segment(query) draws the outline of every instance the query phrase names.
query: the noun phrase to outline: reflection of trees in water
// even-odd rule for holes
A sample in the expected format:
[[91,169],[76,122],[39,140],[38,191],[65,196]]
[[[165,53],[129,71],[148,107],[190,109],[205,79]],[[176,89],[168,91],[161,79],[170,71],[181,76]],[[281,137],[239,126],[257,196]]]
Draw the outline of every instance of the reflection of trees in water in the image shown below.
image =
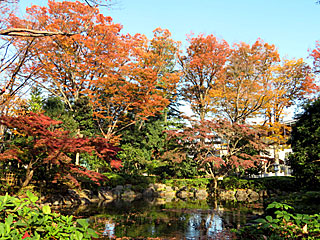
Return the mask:
[[114,238],[116,237],[115,234],[115,223],[111,222],[113,221],[108,219],[106,221],[105,228],[103,234],[103,236],[106,236],[110,238]]
[[149,202],[135,202],[131,203],[125,202],[117,201],[112,204],[108,204],[104,208],[99,210],[100,214],[95,217],[90,218],[91,223],[97,227],[93,227],[98,230],[106,236],[110,238],[121,237],[126,237],[137,238],[142,236],[146,238],[149,237],[158,237],[182,239],[233,239],[228,229],[231,227],[235,228],[241,225],[245,224],[248,211],[244,206],[240,209],[238,205],[231,206],[223,205],[211,204],[207,204],[191,202],[189,205],[174,202],[169,204],[154,205]]
[[222,218],[215,213],[211,212],[206,215],[202,214],[195,214],[191,215],[188,221],[188,227],[185,233],[187,238],[192,238],[209,237],[213,237],[224,229]]

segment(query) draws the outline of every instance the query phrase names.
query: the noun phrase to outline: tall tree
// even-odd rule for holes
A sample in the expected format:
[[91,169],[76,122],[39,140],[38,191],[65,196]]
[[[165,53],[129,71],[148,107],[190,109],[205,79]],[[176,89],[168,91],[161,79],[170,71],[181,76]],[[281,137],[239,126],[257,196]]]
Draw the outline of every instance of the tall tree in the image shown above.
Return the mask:
[[104,78],[99,78],[96,84],[99,95],[93,95],[93,97],[100,96],[94,103],[98,106],[100,110],[97,114],[102,115],[104,127],[106,130],[105,136],[110,136],[133,124],[143,123],[149,116],[153,116],[163,110],[168,106],[176,88],[180,76],[178,72],[173,71],[174,63],[179,45],[171,39],[171,33],[167,30],[155,29],[153,39],[149,40],[144,35],[137,35],[132,38],[131,45],[126,47],[131,50],[129,51],[130,60],[127,64],[123,65],[121,75],[116,76],[112,79]]
[[211,97],[215,100],[216,106],[220,113],[229,118],[232,122],[243,123],[249,117],[256,117],[266,105],[270,101],[274,95],[271,89],[271,80],[270,75],[271,67],[275,65],[279,60],[279,56],[274,45],[270,45],[258,39],[254,44],[250,45],[242,42],[234,45],[226,66],[225,76],[220,83],[219,88],[211,93]]
[[318,99],[315,101],[310,103],[304,107],[304,112],[297,117],[297,121],[292,130],[290,142],[293,150],[293,154],[289,158],[291,166],[293,170],[293,175],[297,177],[297,183],[310,189],[319,189],[320,179],[320,148],[319,144],[320,132],[320,100]]
[[[157,30],[151,44],[143,35],[120,35],[121,25],[113,23],[111,18],[101,15],[98,9],[85,4],[70,2],[59,2],[49,1],[48,8],[33,6],[26,10],[29,16],[28,20],[12,19],[12,25],[52,31],[67,31],[75,34],[69,37],[63,36],[57,36],[48,38],[36,39],[32,51],[32,61],[24,68],[25,72],[29,72],[37,68],[37,74],[34,80],[53,94],[63,100],[70,110],[74,111],[73,104],[83,97],[88,97],[94,115],[97,119],[101,131],[106,138],[112,139],[120,123],[124,123],[127,119],[126,115],[133,111],[136,117],[134,121],[153,115],[164,108],[168,103],[165,92],[159,88],[165,88],[169,93],[179,79],[178,73],[164,71],[163,65],[168,65],[169,59],[175,56],[178,45],[170,39],[170,35],[168,31]],[[26,40],[19,38],[16,43],[17,47]],[[163,47],[159,43],[164,43]]]
[[274,93],[273,97],[265,108],[265,121],[262,126],[269,132],[268,139],[270,144],[274,147],[276,161],[278,161],[278,155],[279,147],[287,145],[287,141],[290,134],[290,128],[283,123],[283,118],[286,117],[286,109],[292,106],[311,97],[318,91],[318,87],[315,83],[315,79],[309,66],[301,59],[296,60],[283,60],[283,62],[272,69],[272,81],[271,88]]
[[183,71],[182,92],[185,101],[191,105],[193,112],[197,114],[200,120],[204,120],[206,116],[211,110],[212,99],[210,97],[211,92],[216,89],[224,75],[225,65],[230,53],[229,45],[226,41],[218,39],[212,35],[204,36],[203,34],[196,37],[191,37],[188,39],[189,43],[185,56],[179,56],[179,62]]

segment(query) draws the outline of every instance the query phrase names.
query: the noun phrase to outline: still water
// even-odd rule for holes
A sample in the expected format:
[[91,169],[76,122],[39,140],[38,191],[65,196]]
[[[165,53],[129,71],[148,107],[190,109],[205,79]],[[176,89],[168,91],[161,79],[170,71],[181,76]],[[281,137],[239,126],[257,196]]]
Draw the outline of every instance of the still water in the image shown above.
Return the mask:
[[238,228],[243,225],[249,220],[263,213],[262,203],[241,203],[231,203],[212,201],[189,200],[187,201],[177,200],[169,202],[160,199],[154,199],[153,201],[141,200],[130,202],[119,200],[109,203],[102,204],[83,209],[78,210],[77,215],[83,217],[88,217],[92,228],[96,229],[104,235],[105,239],[110,239],[122,237],[128,237],[134,239],[154,238],[169,239],[234,239],[233,235],[230,231],[231,228]]

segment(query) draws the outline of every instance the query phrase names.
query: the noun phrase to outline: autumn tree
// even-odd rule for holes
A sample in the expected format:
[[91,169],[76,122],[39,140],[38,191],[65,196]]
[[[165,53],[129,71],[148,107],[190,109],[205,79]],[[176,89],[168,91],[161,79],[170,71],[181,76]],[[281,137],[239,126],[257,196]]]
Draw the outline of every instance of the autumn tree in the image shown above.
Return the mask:
[[[263,142],[264,132],[252,126],[244,124],[233,123],[227,120],[207,120],[199,122],[195,121],[190,127],[186,127],[181,131],[169,131],[170,138],[175,138],[187,154],[192,157],[199,167],[205,171],[207,175],[214,179],[214,187],[216,190],[217,178],[221,176],[225,176],[237,168],[241,168],[245,169],[256,166],[255,163],[260,163],[260,151],[264,150],[265,145]],[[185,156],[179,160],[181,161],[185,160]]]
[[[121,131],[131,125],[141,125],[149,117],[155,116],[158,113],[165,110],[170,103],[170,99],[173,99],[176,88],[176,85],[180,78],[180,74],[173,69],[175,64],[176,55],[179,47],[179,44],[171,39],[171,35],[169,31],[158,28],[154,31],[154,35],[153,39],[149,40],[143,35],[135,35],[132,39],[131,46],[126,46],[129,50],[130,61],[122,67],[122,71],[119,76],[115,76],[113,79],[107,78],[100,78],[96,83],[98,95],[92,95],[95,100],[94,103],[99,110],[96,114],[102,118],[102,128],[105,129],[105,136],[110,136]],[[99,96],[99,98],[94,97]]]
[[187,49],[186,54],[179,57],[179,62],[183,72],[182,90],[181,93],[185,101],[190,104],[193,111],[203,121],[208,113],[212,110],[211,104],[213,100],[209,97],[211,92],[216,89],[224,75],[225,65],[230,53],[229,45],[226,41],[218,39],[212,35],[204,36],[203,34],[196,37],[191,37],[188,39],[189,45]]
[[37,114],[30,112],[29,114],[17,117],[3,116],[0,117],[0,123],[11,129],[10,139],[5,142],[6,148],[0,155],[0,160],[9,167],[15,167],[15,173],[21,172],[24,174],[22,187],[27,186],[32,180],[35,175],[43,174],[40,178],[45,180],[58,181],[67,181],[78,186],[77,176],[83,176],[88,178],[99,184],[99,181],[104,179],[103,175],[86,169],[86,168],[72,164],[70,156],[76,152],[94,154],[108,162],[115,167],[119,167],[121,164],[115,157],[119,149],[114,147],[104,138],[83,138],[71,137],[68,131],[62,130],[60,126],[61,122],[52,119],[42,114]]
[[265,107],[265,120],[262,126],[269,133],[267,138],[269,144],[273,146],[276,163],[278,163],[278,154],[280,146],[285,146],[290,135],[291,128],[283,123],[283,119],[287,116],[286,110],[293,105],[306,100],[311,97],[318,91],[318,87],[315,83],[315,79],[309,66],[301,59],[295,60],[283,60],[282,63],[277,65],[272,68],[272,77],[271,88],[274,93],[273,97]]
[[[121,25],[113,23],[111,18],[102,15],[97,8],[85,4],[70,2],[59,2],[49,1],[48,8],[33,6],[27,9],[28,16],[26,20],[14,18],[11,21],[13,26],[50,31],[66,31],[74,34],[68,37],[59,35],[59,36],[36,39],[32,49],[32,57],[23,70],[27,73],[37,68],[37,73],[33,80],[54,95],[62,99],[70,110],[74,111],[73,104],[83,97],[88,98],[94,114],[101,131],[106,138],[112,139],[120,123],[125,127],[126,115],[130,112],[134,113],[136,117],[135,121],[153,115],[164,108],[168,103],[167,95],[179,79],[178,73],[170,72],[165,72],[163,66],[168,64],[169,59],[175,56],[178,45],[170,39],[170,33],[165,30],[156,30],[154,39],[150,41],[143,35],[130,36],[120,34]],[[18,47],[26,40],[20,38],[15,42]]]
[[258,39],[255,43],[251,45],[244,43],[234,44],[226,66],[225,76],[221,80],[219,87],[211,93],[211,97],[215,100],[215,106],[218,110],[218,114],[227,117],[231,122],[244,123],[246,119],[258,116],[266,105],[273,97],[273,93],[271,90],[271,82],[270,73],[271,67],[275,65],[279,60],[279,56],[274,45],[270,45]]

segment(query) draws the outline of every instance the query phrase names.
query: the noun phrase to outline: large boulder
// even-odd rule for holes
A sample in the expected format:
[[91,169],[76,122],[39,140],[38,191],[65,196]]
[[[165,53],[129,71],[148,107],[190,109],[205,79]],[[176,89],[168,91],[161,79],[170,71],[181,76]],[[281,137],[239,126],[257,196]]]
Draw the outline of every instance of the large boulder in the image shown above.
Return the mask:
[[200,200],[205,200],[208,196],[209,195],[206,189],[198,189],[195,193],[195,197]]
[[121,200],[122,199],[126,201],[133,201],[136,197],[136,193],[134,191],[130,190],[125,190],[121,196]]
[[242,189],[238,189],[236,192],[235,196],[237,201],[243,202],[241,201],[247,201],[248,197],[247,191]]
[[232,190],[220,190],[219,193],[219,198],[222,200],[232,201],[236,200],[235,195],[236,192]]

